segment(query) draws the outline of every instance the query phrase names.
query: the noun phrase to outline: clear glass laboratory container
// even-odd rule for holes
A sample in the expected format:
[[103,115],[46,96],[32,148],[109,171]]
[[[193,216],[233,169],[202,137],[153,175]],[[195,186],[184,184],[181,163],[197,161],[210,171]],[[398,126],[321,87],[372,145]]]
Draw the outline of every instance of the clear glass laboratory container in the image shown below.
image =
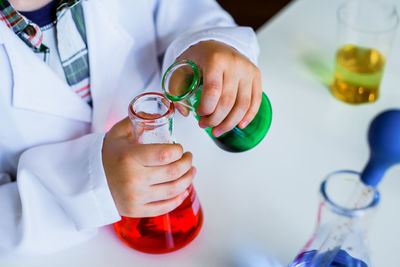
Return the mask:
[[289,265],[289,267],[323,267],[327,266],[331,267],[335,266],[348,267],[364,267],[371,266],[368,249],[366,244],[367,230],[372,215],[374,210],[379,203],[380,195],[376,188],[367,186],[362,183],[358,172],[344,170],[332,173],[323,181],[320,187],[321,200],[319,204],[317,219],[317,223],[315,231],[300,253],[297,256]]
[[[122,216],[122,219],[114,224],[115,231],[120,239],[127,245],[136,250],[148,253],[157,254],[171,252],[180,249],[192,241],[197,235],[201,228],[203,220],[203,215],[201,206],[193,185],[189,186],[189,194],[180,206],[174,210],[166,214],[154,217],[140,218],[132,218]],[[164,95],[157,93],[145,93],[136,97],[129,105],[129,114],[133,127],[133,138],[135,142],[143,144],[158,143],[172,143],[173,139],[172,135],[173,123],[174,105]]]

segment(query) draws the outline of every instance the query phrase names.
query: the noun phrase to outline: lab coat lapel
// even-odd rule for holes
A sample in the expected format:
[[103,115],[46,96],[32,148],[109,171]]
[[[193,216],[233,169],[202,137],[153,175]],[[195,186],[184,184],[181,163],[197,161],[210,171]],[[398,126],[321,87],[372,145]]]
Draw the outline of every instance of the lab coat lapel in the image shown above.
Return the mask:
[[114,96],[117,92],[119,78],[134,42],[132,38],[116,20],[118,15],[112,10],[112,6],[107,6],[101,1],[82,1],[84,10],[89,54],[91,89],[93,103],[93,122],[92,126],[94,131],[104,131],[106,126],[106,121]]
[[87,122],[91,122],[91,109],[89,105],[79,97],[76,93],[72,91],[67,83],[59,78],[56,73],[34,54],[30,48],[24,43],[9,29],[5,27],[1,27],[2,34],[5,41],[4,43],[9,59],[13,74],[13,92],[12,103],[13,107],[54,115]]

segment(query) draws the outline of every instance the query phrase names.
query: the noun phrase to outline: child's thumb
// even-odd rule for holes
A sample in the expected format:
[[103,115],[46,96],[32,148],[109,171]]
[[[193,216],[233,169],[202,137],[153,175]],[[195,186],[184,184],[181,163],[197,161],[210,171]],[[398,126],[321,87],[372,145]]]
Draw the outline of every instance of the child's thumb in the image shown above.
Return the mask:
[[129,117],[127,117],[125,118],[114,125],[109,132],[113,137],[124,137],[132,134],[132,126],[133,128],[131,121]]

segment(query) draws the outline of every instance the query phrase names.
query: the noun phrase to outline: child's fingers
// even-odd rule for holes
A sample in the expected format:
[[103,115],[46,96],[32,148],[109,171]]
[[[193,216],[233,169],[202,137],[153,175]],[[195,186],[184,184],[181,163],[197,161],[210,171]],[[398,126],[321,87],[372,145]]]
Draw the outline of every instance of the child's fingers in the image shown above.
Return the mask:
[[201,116],[204,116],[212,114],[216,108],[222,92],[223,80],[223,70],[219,69],[218,65],[209,64],[209,65],[204,67],[203,72],[204,77],[203,78],[203,87],[200,102],[197,109],[197,113]]
[[252,96],[251,95],[251,80],[240,80],[239,86],[235,104],[233,108],[222,122],[217,126],[212,129],[212,134],[217,137],[226,132],[232,130],[235,126],[239,124],[245,115],[248,111],[250,106]]
[[173,198],[177,196],[186,190],[191,184],[197,170],[193,167],[181,177],[175,180],[168,182],[160,184],[150,186],[151,193],[149,196],[148,202],[160,201],[169,199]]
[[182,158],[170,164],[161,166],[148,168],[148,173],[146,179],[146,184],[151,185],[155,185],[170,182],[175,180],[181,177],[186,173],[192,168],[192,161],[193,157],[191,152],[185,152],[182,157]]
[[144,206],[145,211],[143,213],[143,217],[153,217],[165,214],[175,209],[180,205],[181,205],[186,198],[189,194],[188,190],[185,190],[185,191],[178,195],[170,199],[154,202],[149,203]]
[[186,107],[183,105],[177,102],[174,103],[176,108],[180,113],[181,114],[186,117],[190,114],[190,111],[188,107]]
[[242,130],[244,128],[253,120],[257,113],[259,109],[260,105],[262,101],[262,93],[261,80],[259,76],[258,77],[257,76],[255,77],[257,78],[253,79],[252,90],[252,95],[250,107],[239,124],[239,126]]
[[183,153],[183,147],[179,144],[137,144],[132,147],[132,151],[128,154],[134,159],[141,164],[146,167],[167,165],[178,160],[182,157]]

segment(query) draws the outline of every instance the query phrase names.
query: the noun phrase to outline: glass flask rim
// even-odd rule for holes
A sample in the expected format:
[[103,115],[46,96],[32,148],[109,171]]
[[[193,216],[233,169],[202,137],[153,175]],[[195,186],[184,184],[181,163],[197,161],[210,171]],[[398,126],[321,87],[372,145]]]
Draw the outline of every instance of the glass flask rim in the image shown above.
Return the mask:
[[[175,109],[173,102],[172,102],[162,94],[157,92],[147,92],[141,94],[137,96],[129,103],[128,108],[128,113],[131,120],[138,120],[144,123],[154,123],[160,122],[161,124],[165,124],[159,120],[167,120],[173,116]],[[170,105],[166,106],[167,110],[165,113],[157,117],[150,119],[142,116],[137,113],[133,108],[134,105],[137,101],[142,100],[149,96],[153,97],[157,97],[164,105],[165,103],[161,101],[164,100]]]
[[[170,101],[177,102],[181,101],[189,97],[195,92],[199,85],[199,70],[196,64],[193,62],[189,60],[179,60],[175,62],[170,66],[168,68],[165,72],[162,79],[162,89],[165,95]],[[193,72],[193,78],[192,82],[185,92],[183,94],[179,95],[170,95],[166,88],[165,83],[167,79],[174,71],[183,66],[189,66],[192,68]]]
[[384,28],[385,29],[379,30],[369,30],[358,27],[353,24],[349,23],[343,13],[347,6],[360,1],[361,0],[349,0],[351,1],[346,1],[340,5],[338,9],[337,10],[337,18],[339,23],[344,25],[350,28],[351,29],[364,34],[385,34],[389,33],[394,32],[399,24],[400,19],[397,10],[396,5],[391,1],[382,1],[380,0],[374,1],[368,0],[371,2],[379,3],[382,4],[391,9],[390,14],[390,16],[394,16],[395,20],[394,24]]
[[334,202],[329,196],[326,189],[328,181],[334,177],[339,174],[343,174],[345,173],[360,176],[362,175],[359,172],[351,170],[340,170],[329,173],[320,186],[320,193],[323,198],[333,212],[337,214],[352,218],[357,217],[361,217],[370,210],[371,210],[379,204],[380,198],[380,193],[376,187],[372,187],[365,185],[367,187],[372,189],[374,193],[373,198],[370,203],[359,208],[347,208],[339,205]]

